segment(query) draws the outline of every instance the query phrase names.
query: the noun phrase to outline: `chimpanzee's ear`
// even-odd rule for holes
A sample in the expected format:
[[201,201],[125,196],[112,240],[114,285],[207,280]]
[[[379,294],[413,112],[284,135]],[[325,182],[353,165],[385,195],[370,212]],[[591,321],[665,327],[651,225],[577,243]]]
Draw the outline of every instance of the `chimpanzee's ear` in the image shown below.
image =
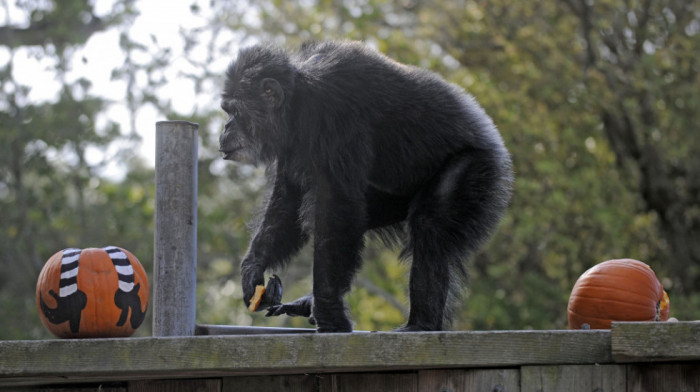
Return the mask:
[[261,85],[262,94],[269,108],[273,108],[278,109],[284,102],[285,97],[284,92],[281,86],[277,80],[270,78],[266,78],[262,80]]

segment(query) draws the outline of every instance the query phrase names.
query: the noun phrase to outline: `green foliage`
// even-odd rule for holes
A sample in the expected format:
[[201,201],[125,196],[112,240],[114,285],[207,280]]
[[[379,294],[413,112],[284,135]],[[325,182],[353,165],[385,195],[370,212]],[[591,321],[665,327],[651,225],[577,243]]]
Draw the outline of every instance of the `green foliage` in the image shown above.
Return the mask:
[[[39,325],[34,300],[36,279],[43,264],[53,253],[68,247],[89,247],[113,244],[125,247],[140,255],[152,253],[152,244],[142,240],[153,236],[148,226],[152,220],[152,172],[141,175],[135,159],[127,152],[121,152],[117,157],[132,159],[131,171],[123,183],[116,184],[99,176],[98,172],[106,160],[89,157],[90,152],[101,151],[118,138],[120,128],[109,121],[98,126],[97,117],[106,108],[104,99],[91,95],[89,80],[79,79],[70,83],[65,80],[65,74],[71,67],[70,50],[74,45],[84,43],[92,33],[107,27],[106,22],[94,18],[87,2],[78,0],[57,2],[22,2],[18,3],[29,15],[29,27],[25,29],[9,26],[3,26],[2,35],[10,32],[14,39],[3,42],[10,54],[10,60],[0,65],[3,80],[0,92],[0,222],[0,268],[13,272],[0,276],[0,302],[5,310],[0,338],[30,338],[45,337],[49,334]],[[53,102],[31,102],[29,95],[33,86],[25,86],[13,79],[13,55],[24,45],[44,45],[34,49],[34,56],[59,64],[54,73],[64,83]],[[75,15],[80,15],[86,24],[75,23]],[[39,42],[35,41],[38,33],[44,38]],[[147,271],[150,260],[146,259]]]
[[[456,316],[456,328],[561,328],[566,326],[565,310],[569,292],[576,278],[589,266],[609,258],[632,257],[651,263],[672,292],[674,280],[668,259],[674,260],[660,227],[658,211],[647,207],[649,202],[639,190],[639,171],[628,168],[601,117],[605,109],[616,106],[621,97],[598,68],[614,72],[614,77],[645,89],[658,85],[668,97],[656,102],[662,109],[655,137],[663,129],[664,151],[672,162],[697,161],[697,157],[686,153],[697,148],[690,124],[694,115],[680,110],[669,110],[667,102],[677,101],[679,107],[698,98],[696,72],[686,65],[697,43],[697,6],[661,2],[646,10],[642,4],[615,1],[597,2],[591,10],[595,25],[590,32],[581,14],[585,2],[434,1],[414,2],[257,2],[245,10],[261,20],[255,27],[232,24],[253,36],[297,46],[299,40],[330,38],[363,39],[398,60],[434,69],[472,92],[496,121],[512,154],[517,177],[511,210],[491,244],[473,261],[472,282],[464,310]],[[604,36],[609,32],[647,37],[654,46],[641,54],[638,67],[603,57],[611,36],[601,44],[589,38],[591,32]],[[358,281],[368,280],[378,286],[386,277],[367,267],[375,256],[370,254]],[[365,309],[369,303],[361,289],[349,297],[354,309]],[[597,66],[585,60],[592,48],[608,63]],[[374,329],[376,324],[355,313],[359,328]],[[651,15],[651,23],[633,26],[627,19]],[[624,104],[634,109],[633,122],[643,117],[632,97]],[[679,90],[661,87],[680,79],[687,81]],[[697,268],[686,263],[683,271],[675,271],[677,277]],[[624,26],[637,27],[633,34],[624,31]],[[686,214],[694,214],[695,208],[690,202]],[[225,20],[244,20],[224,14]]]

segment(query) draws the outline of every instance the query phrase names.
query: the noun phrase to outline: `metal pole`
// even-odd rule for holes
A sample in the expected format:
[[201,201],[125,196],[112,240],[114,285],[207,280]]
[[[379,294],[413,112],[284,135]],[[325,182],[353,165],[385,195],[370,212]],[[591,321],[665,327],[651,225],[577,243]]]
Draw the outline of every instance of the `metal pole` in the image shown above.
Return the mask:
[[[220,325],[198,324],[195,329],[195,335],[258,335],[281,334],[307,334],[316,333],[316,328],[299,328],[277,327],[236,326]],[[376,331],[368,331],[356,330],[351,333],[373,333]]]
[[239,326],[217,325],[205,325],[197,325],[195,329],[195,335],[257,335],[280,334],[289,334],[316,333],[316,328],[292,328],[270,327]]
[[196,294],[196,266],[197,188],[198,124],[185,121],[161,121],[156,123],[155,204],[155,221],[153,311],[153,336],[185,336],[194,335]]

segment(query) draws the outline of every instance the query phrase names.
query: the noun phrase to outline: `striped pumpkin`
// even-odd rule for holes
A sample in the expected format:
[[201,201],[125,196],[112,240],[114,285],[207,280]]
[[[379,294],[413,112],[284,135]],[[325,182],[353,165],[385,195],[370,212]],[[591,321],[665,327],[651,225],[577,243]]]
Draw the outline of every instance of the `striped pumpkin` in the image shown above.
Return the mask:
[[36,300],[38,313],[44,326],[57,337],[67,338],[122,337],[131,336],[144,320],[149,300],[149,286],[147,276],[138,259],[127,250],[112,246],[102,248],[89,248],[85,249],[69,248],[55,253],[45,264],[39,276],[36,288]]

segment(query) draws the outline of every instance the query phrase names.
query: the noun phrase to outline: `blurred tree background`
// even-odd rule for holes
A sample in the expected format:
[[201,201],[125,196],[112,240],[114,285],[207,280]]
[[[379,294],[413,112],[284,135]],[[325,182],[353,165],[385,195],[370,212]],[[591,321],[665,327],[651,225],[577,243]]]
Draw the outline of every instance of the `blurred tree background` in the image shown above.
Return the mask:
[[[34,339],[48,337],[35,312],[35,281],[45,260],[62,248],[119,245],[135,253],[150,273],[153,255],[153,167],[138,149],[155,124],[140,125],[146,112],[160,119],[184,119],[200,123],[198,262],[198,323],[305,326],[305,320],[251,315],[242,305],[237,266],[250,238],[246,225],[261,200],[265,184],[264,169],[223,162],[217,152],[218,133],[225,119],[217,104],[223,69],[241,46],[264,40],[294,48],[307,39],[359,39],[400,61],[432,69],[476,96],[498,125],[513,156],[517,179],[512,207],[494,239],[471,263],[471,283],[455,320],[454,329],[484,329],[565,328],[568,295],[577,277],[587,268],[606,259],[631,257],[652,265],[671,297],[672,315],[680,319],[700,319],[700,139],[698,135],[700,100],[700,4],[695,0],[564,0],[555,2],[490,0],[308,0],[293,2],[279,0],[205,1],[173,1],[161,7],[163,26],[175,24],[176,33],[167,41],[137,29],[146,2],[130,0],[0,0],[0,268],[0,339]],[[403,322],[407,309],[407,266],[396,260],[398,252],[370,239],[365,254],[365,264],[348,299],[357,329],[391,329]],[[287,301],[309,291],[310,252],[307,248],[281,273]],[[106,93],[91,79],[90,66],[108,73],[113,87]],[[111,37],[117,49],[98,52],[83,50]],[[150,335],[149,320],[137,334]],[[177,9],[185,20],[168,17]]]

